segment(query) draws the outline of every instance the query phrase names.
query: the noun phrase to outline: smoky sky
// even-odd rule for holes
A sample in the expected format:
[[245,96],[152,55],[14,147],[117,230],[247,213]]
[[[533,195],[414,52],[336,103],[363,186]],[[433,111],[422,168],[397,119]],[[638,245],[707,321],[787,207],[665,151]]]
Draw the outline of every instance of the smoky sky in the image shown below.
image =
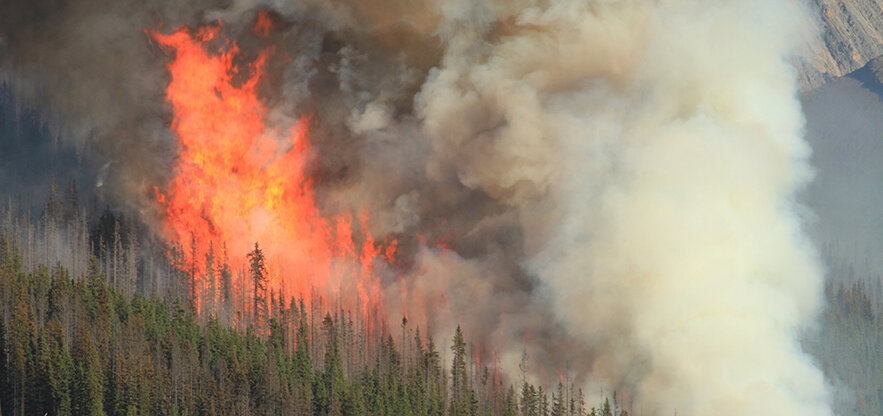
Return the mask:
[[98,179],[99,165],[85,154],[78,152],[64,140],[52,133],[39,109],[25,107],[19,104],[12,95],[5,84],[0,87],[0,196],[3,200],[4,204],[11,201],[16,207],[27,210],[41,207],[47,196],[49,185],[54,178],[60,195],[69,184],[75,184],[78,190],[81,202],[88,202],[94,194],[93,190]]
[[[221,24],[221,38],[205,46],[219,51],[235,42],[241,49],[233,65],[246,65],[265,49],[273,50],[259,93],[269,109],[266,124],[282,126],[308,116],[313,157],[306,169],[315,183],[319,209],[328,214],[368,210],[372,235],[399,239],[404,261],[390,265],[384,283],[392,323],[409,307],[397,303],[400,287],[442,301],[426,312],[433,330],[446,336],[459,324],[482,345],[497,346],[504,371],[513,376],[524,351],[536,362],[530,376],[542,378],[541,368],[570,368],[587,389],[629,387],[650,414],[669,414],[674,407],[692,414],[740,415],[764,412],[811,415],[831,414],[823,378],[798,345],[798,334],[812,326],[821,304],[823,267],[804,229],[807,209],[794,198],[813,178],[793,56],[807,36],[814,36],[805,2],[748,0],[630,2],[569,0],[539,1],[186,1],[76,1],[3,2],[0,6],[1,72],[17,105],[38,109],[50,133],[102,170],[93,177],[103,199],[149,224],[163,221],[148,189],[168,183],[179,149],[171,127],[174,116],[164,94],[170,55],[152,41],[148,33]],[[266,38],[251,30],[259,10],[267,10],[275,28]],[[37,150],[14,158],[28,161],[46,152]]]

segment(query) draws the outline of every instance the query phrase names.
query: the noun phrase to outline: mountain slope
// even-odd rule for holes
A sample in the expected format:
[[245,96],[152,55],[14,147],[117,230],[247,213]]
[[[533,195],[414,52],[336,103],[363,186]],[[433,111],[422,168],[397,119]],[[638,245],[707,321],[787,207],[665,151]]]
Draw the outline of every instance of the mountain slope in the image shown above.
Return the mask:
[[820,36],[809,44],[808,50],[799,64],[801,71],[801,82],[805,90],[813,89],[824,84],[830,80],[850,73],[863,66],[873,59],[883,55],[883,0],[814,0],[812,3],[821,32]]

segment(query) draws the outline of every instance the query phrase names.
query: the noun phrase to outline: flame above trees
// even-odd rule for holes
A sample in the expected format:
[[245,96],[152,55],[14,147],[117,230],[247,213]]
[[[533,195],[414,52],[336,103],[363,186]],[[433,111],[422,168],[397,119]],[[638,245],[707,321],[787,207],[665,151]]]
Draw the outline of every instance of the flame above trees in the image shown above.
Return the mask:
[[[149,33],[161,48],[174,57],[167,67],[172,78],[165,92],[174,112],[172,127],[180,142],[174,177],[164,191],[153,189],[166,217],[166,237],[173,242],[180,242],[192,265],[193,276],[217,276],[215,271],[206,272],[206,267],[216,267],[204,261],[211,247],[226,247],[233,270],[246,270],[246,255],[258,241],[265,257],[267,288],[309,298],[313,291],[321,295],[336,297],[351,305],[359,304],[363,312],[380,308],[379,281],[373,267],[381,258],[381,248],[367,231],[367,213],[360,213],[362,244],[354,242],[351,214],[342,214],[327,218],[317,208],[312,181],[304,172],[311,156],[307,121],[304,117],[284,127],[268,121],[268,109],[256,91],[273,50],[263,50],[252,63],[239,67],[232,62],[240,56],[239,47],[219,36],[220,26],[216,25],[193,31],[183,28],[171,34]],[[262,35],[268,31],[269,19],[260,20]],[[220,50],[212,51],[210,45],[225,44]]]

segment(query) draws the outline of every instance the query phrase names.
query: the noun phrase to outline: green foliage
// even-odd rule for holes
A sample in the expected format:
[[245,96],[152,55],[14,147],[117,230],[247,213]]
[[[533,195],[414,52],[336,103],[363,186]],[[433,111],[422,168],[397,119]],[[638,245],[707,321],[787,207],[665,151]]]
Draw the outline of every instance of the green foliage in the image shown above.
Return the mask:
[[264,256],[262,251],[259,247],[257,241],[254,246],[254,250],[248,253],[250,275],[253,282],[253,325],[258,326],[262,323],[262,319],[266,314],[266,310],[267,274]]
[[[271,294],[269,311],[260,305],[266,305],[266,272],[261,251],[257,244],[250,255],[250,270],[243,271],[239,283],[254,288],[256,308],[240,307],[226,318],[215,315],[200,315],[190,306],[192,285],[184,263],[169,264],[171,277],[182,281],[171,285],[168,298],[147,297],[134,291],[116,289],[106,269],[107,263],[90,250],[79,259],[80,271],[76,276],[58,262],[51,268],[28,263],[27,272],[18,248],[0,233],[0,410],[12,415],[225,415],[278,414],[428,416],[516,415],[545,416],[551,414],[584,416],[577,407],[563,399],[563,386],[552,397],[552,407],[544,389],[524,382],[519,396],[514,388],[495,381],[466,355],[470,348],[460,327],[452,337],[450,370],[446,369],[433,337],[424,339],[418,327],[412,336],[403,319],[401,346],[389,331],[365,328],[363,321],[356,324],[347,312],[308,307],[303,300],[286,302],[280,294]],[[225,254],[207,262],[216,265],[222,282],[217,302],[230,309],[250,300],[237,293]],[[99,242],[117,237],[120,220],[107,210],[92,236]]]
[[104,415],[103,404],[103,375],[98,356],[98,351],[95,346],[90,327],[87,323],[81,322],[78,326],[76,341],[72,353],[72,357],[75,364],[71,388],[71,406],[73,414],[80,415],[97,416]]
[[821,318],[820,332],[805,342],[805,348],[815,356],[826,377],[845,387],[835,389],[834,404],[839,413],[845,416],[867,416],[883,414],[883,322],[879,310],[875,309],[867,290],[863,284],[835,286],[829,285],[826,290],[828,305]]
[[459,325],[454,336],[451,348],[453,355],[451,369],[452,389],[452,415],[467,415],[469,410],[467,392],[469,388],[468,383],[468,377],[466,369],[466,345],[463,333]]

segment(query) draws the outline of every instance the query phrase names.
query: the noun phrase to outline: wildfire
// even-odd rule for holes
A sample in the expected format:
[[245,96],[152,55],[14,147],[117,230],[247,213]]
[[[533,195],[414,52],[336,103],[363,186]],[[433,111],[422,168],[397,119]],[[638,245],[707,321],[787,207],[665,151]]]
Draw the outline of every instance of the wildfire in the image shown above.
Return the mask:
[[[312,182],[304,172],[310,157],[307,120],[302,118],[288,126],[278,127],[267,121],[268,110],[256,92],[272,50],[263,50],[255,61],[240,69],[232,63],[240,51],[234,42],[218,51],[211,51],[208,45],[223,44],[218,25],[193,31],[183,28],[171,34],[151,33],[152,38],[174,58],[167,66],[172,78],[165,92],[175,114],[172,126],[180,142],[180,150],[175,168],[175,175],[165,192],[155,190],[158,203],[164,208],[169,239],[180,243],[199,275],[211,275],[206,258],[211,246],[226,246],[233,270],[245,270],[245,255],[259,242],[265,254],[270,288],[309,298],[313,290],[321,294],[356,296],[363,309],[380,307],[379,283],[374,271],[375,263],[381,256],[381,248],[367,231],[368,213],[359,213],[363,244],[354,243],[352,217],[346,214],[326,218],[317,210]],[[263,36],[270,30],[268,18],[262,15],[255,29]]]

